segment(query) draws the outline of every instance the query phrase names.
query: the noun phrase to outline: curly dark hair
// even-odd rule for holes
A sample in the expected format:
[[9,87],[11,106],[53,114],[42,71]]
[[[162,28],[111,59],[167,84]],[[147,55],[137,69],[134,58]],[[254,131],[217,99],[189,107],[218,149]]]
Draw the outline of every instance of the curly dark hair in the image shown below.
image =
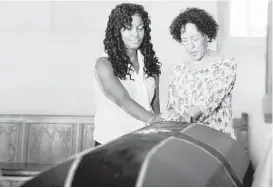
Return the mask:
[[153,46],[151,42],[151,38],[150,34],[151,30],[149,26],[151,22],[149,18],[148,14],[144,9],[142,5],[135,4],[129,3],[123,3],[118,5],[112,10],[110,15],[105,33],[105,37],[104,41],[105,51],[108,55],[108,59],[111,64],[114,71],[114,75],[119,78],[123,80],[128,79],[125,77],[129,76],[132,81],[130,72],[132,71],[132,67],[127,65],[132,65],[129,58],[126,53],[126,48],[122,39],[120,30],[126,28],[131,27],[132,21],[132,16],[137,13],[141,16],[144,23],[144,37],[142,42],[139,48],[144,57],[144,71],[148,77],[161,74],[161,64],[158,59],[155,55],[155,51],[153,50]]
[[197,30],[203,34],[207,35],[208,39],[209,37],[209,42],[211,42],[216,38],[219,28],[218,24],[217,23],[211,15],[204,10],[202,9],[197,8],[193,7],[195,8],[188,8],[180,13],[173,21],[170,27],[170,33],[176,41],[180,42],[181,43],[182,42],[181,37],[181,30],[185,29],[186,23],[190,23],[194,24],[197,28]]

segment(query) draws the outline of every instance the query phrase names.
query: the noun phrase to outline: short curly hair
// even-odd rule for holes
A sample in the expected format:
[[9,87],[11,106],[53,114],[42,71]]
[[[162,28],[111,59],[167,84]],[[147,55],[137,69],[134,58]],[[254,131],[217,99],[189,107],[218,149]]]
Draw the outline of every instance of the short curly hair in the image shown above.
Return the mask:
[[126,48],[122,39],[120,30],[131,26],[132,22],[132,16],[137,13],[141,16],[144,23],[144,37],[142,42],[139,48],[144,57],[144,71],[148,77],[158,75],[161,73],[161,64],[158,59],[155,55],[155,51],[153,50],[153,46],[151,42],[151,38],[150,34],[151,30],[149,26],[151,22],[147,13],[142,5],[135,4],[129,3],[123,3],[118,5],[112,10],[110,15],[105,33],[105,38],[103,42],[104,43],[105,51],[108,55],[108,59],[111,64],[114,71],[114,75],[120,79],[126,80],[128,75],[131,80],[131,74],[132,68],[130,68],[129,64],[132,65],[129,58],[126,53]]
[[180,42],[181,43],[182,42],[181,35],[181,31],[186,28],[185,27],[187,23],[191,23],[195,25],[197,28],[197,30],[203,34],[207,35],[208,39],[209,37],[209,42],[211,42],[216,38],[219,28],[218,24],[217,23],[211,15],[204,10],[203,9],[192,7],[194,8],[188,8],[180,13],[172,22],[170,26],[170,33],[176,41]]

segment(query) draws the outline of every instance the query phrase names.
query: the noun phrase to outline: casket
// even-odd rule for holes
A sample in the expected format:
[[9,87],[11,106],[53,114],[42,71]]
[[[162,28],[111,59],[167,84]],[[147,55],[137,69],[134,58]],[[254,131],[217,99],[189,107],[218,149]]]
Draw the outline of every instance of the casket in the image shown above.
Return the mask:
[[171,122],[158,122],[134,132],[126,135],[106,144],[94,148],[79,154],[60,163],[41,173],[34,178],[24,184],[23,186],[34,186],[38,187],[45,186],[86,186],[90,187],[95,186],[113,186],[117,187],[124,186],[130,187],[135,186],[172,186],[187,187],[196,186],[200,187],[209,186],[222,186],[226,187],[231,186],[242,186],[243,179],[249,164],[249,160],[241,144],[226,134],[201,124],[194,124]]

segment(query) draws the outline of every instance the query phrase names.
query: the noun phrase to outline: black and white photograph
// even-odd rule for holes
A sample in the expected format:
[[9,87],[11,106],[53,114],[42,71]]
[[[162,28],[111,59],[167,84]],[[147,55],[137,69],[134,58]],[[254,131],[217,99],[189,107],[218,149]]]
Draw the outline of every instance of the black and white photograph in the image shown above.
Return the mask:
[[0,183],[0,187],[165,187],[272,187],[272,8],[272,0],[107,0],[40,0],[0,0]]

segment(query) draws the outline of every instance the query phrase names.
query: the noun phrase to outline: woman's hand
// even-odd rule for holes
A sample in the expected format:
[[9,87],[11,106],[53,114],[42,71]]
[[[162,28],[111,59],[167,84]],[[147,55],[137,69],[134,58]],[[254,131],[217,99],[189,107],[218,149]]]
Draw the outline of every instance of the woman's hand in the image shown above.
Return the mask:
[[202,114],[201,109],[197,106],[193,106],[189,107],[189,108],[187,112],[187,114],[191,116],[194,123],[195,122],[196,122],[201,115]]
[[179,121],[177,122],[181,121],[181,117],[179,113],[178,113],[174,110],[165,110],[162,114],[161,116],[164,121]]
[[184,112],[181,116],[181,122],[185,122],[190,123],[192,122],[192,118],[189,114],[185,113]]
[[165,120],[161,117],[161,113],[157,114],[155,114],[148,123],[149,124],[156,123],[154,122],[159,122]]

